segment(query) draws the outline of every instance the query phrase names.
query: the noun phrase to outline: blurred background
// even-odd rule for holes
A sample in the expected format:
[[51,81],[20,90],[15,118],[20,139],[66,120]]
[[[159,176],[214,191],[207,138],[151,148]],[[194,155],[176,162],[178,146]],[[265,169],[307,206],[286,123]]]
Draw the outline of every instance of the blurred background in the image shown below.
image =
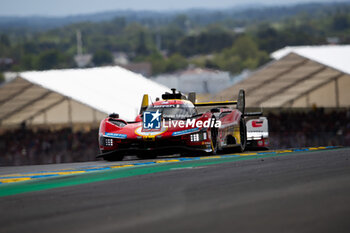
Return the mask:
[[1,1],[0,25],[0,166],[13,165],[57,163],[94,160],[98,152],[98,124],[108,113],[116,112],[128,120],[133,120],[138,111],[143,93],[151,93],[153,99],[173,86],[184,93],[197,91],[199,100],[235,100],[239,89],[246,89],[247,107],[253,110],[262,108],[269,120],[271,148],[282,148],[337,145],[350,146],[350,3],[346,1],[268,1],[232,1],[220,0],[214,1],[179,0],[175,2],[131,0],[126,2],[105,0],[96,1],[82,0],[73,1],[21,0]]

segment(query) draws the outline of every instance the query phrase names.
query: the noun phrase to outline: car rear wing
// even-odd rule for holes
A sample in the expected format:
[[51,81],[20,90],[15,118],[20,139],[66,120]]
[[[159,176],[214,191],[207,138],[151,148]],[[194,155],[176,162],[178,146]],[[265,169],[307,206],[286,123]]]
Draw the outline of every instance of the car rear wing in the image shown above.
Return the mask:
[[245,112],[245,92],[242,88],[239,92],[238,96],[237,101],[229,101],[209,102],[201,102],[197,103],[196,100],[196,93],[193,92],[189,93],[188,98],[194,105],[198,107],[211,106],[219,106],[236,105],[238,110],[244,114],[244,116],[249,117],[259,117],[263,115],[262,111],[260,112]]
[[149,104],[149,98],[148,94],[144,94],[141,105],[139,114],[141,114],[145,111]]
[[[262,116],[262,112],[251,112],[245,113],[245,91],[242,89],[239,91],[237,100],[226,101],[208,102],[196,102],[196,93],[194,92],[189,93],[187,97],[181,94],[180,92],[176,93],[176,89],[172,87],[172,93],[166,93],[162,95],[163,100],[170,99],[187,99],[190,101],[197,107],[219,106],[236,105],[236,108],[245,116],[249,117],[253,117]],[[149,97],[146,93],[143,97],[139,114],[142,114],[145,110],[149,104]]]
[[244,115],[248,117],[258,117],[263,116],[263,112],[262,111],[260,112],[246,112]]
[[237,105],[237,101],[223,101],[219,102],[208,102],[194,103],[195,106],[203,107],[206,106],[217,106],[232,105]]
[[194,105],[198,107],[211,106],[219,106],[236,105],[238,110],[244,114],[245,114],[245,92],[242,88],[239,92],[238,96],[237,101],[228,101],[210,102],[201,102],[197,103],[196,100],[196,95],[194,92],[190,93],[189,92],[188,98]]

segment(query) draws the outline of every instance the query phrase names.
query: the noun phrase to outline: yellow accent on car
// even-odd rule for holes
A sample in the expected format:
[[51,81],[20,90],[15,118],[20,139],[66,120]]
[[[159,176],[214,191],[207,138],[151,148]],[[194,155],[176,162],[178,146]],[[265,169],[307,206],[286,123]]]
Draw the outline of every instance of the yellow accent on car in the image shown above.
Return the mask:
[[219,101],[217,102],[205,102],[195,103],[195,106],[209,106],[222,105],[226,105],[237,104],[237,101]]
[[147,107],[149,104],[149,98],[148,94],[144,94],[142,101],[142,105],[140,106],[144,107]]
[[236,144],[241,144],[240,131],[238,130],[234,130],[234,131],[233,135],[236,141]]
[[155,141],[155,136],[153,135],[149,135],[151,136],[144,136],[142,137],[144,141]]
[[149,104],[149,98],[148,94],[144,94],[143,97],[140,110],[139,114],[141,114],[145,111]]

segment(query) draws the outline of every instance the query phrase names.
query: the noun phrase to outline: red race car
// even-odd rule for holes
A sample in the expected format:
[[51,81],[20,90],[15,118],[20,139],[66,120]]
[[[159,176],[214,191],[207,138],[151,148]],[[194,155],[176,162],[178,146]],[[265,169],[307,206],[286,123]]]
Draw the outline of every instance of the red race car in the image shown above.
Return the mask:
[[[196,97],[195,93],[191,93],[186,97],[172,88],[172,93],[166,93],[162,95],[162,100],[158,100],[152,104],[148,102],[149,99],[147,93],[143,98],[140,113],[136,118],[134,122],[128,122],[119,118],[118,114],[111,114],[100,123],[99,134],[99,145],[101,153],[98,157],[102,157],[106,160],[113,161],[122,160],[125,155],[136,155],[140,158],[155,158],[159,155],[170,154],[179,154],[183,155],[194,154],[216,154],[219,150],[230,149],[240,152],[245,150],[247,143],[247,130],[245,120],[245,115],[254,116],[262,113],[244,113],[245,107],[245,95],[243,89],[239,93],[237,101],[210,102],[200,103],[195,102]],[[207,110],[199,114],[199,108],[206,108]],[[230,108],[234,104],[237,108]]]

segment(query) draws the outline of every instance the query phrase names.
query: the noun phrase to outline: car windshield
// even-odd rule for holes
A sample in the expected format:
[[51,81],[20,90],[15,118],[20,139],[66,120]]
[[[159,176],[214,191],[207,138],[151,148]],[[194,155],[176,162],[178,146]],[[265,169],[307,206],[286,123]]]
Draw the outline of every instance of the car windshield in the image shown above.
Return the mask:
[[158,105],[150,106],[145,110],[148,111],[155,112],[158,110],[161,114],[162,112],[162,117],[166,119],[185,119],[193,116],[197,114],[196,110],[194,106],[189,104],[177,104],[175,105]]

